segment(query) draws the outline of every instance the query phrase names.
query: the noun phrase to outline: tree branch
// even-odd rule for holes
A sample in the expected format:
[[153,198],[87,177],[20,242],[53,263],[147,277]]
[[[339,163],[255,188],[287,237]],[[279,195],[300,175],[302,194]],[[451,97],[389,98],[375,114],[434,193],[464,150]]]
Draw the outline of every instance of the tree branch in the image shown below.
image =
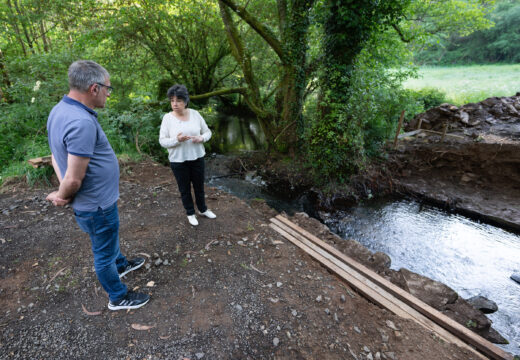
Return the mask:
[[413,38],[407,39],[405,37],[401,30],[397,24],[392,24],[392,26],[395,30],[399,36],[401,40],[402,41],[406,43],[410,43]]
[[276,35],[265,25],[260,22],[249,13],[245,8],[234,3],[233,0],[220,0],[218,1],[224,4],[231,9],[241,18],[253,28],[270,46],[273,50],[279,57],[283,61],[285,58],[281,43],[276,37]]
[[222,89],[202,94],[189,96],[191,100],[198,100],[210,97],[230,94],[237,93],[245,94],[247,92],[247,88],[243,87],[238,88]]

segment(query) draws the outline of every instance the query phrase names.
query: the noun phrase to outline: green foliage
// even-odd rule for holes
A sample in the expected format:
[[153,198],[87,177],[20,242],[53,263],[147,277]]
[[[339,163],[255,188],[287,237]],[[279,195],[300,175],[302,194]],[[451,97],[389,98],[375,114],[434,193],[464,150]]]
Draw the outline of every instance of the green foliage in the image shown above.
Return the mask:
[[459,36],[467,36],[475,31],[490,28],[493,24],[486,16],[493,10],[494,0],[447,0],[435,1],[411,0],[409,6],[406,8],[404,16],[395,28],[396,32],[403,40],[407,42],[412,50],[417,51],[438,43],[452,35]]
[[417,55],[417,62],[425,64],[472,64],[476,63],[480,64],[489,63],[520,63],[520,0],[506,1],[503,0],[498,2],[496,7],[491,14],[486,17],[488,21],[494,23],[493,27],[481,30],[470,34],[466,36],[459,36],[459,34],[454,32],[449,32],[446,37]]
[[[365,135],[376,137],[385,132],[384,120],[377,116],[370,117],[370,121],[361,109],[372,106],[378,102],[373,99],[376,95],[371,88],[372,80],[369,76],[364,79],[360,77],[358,82],[361,92],[355,90],[356,86],[355,74],[356,70],[356,60],[373,35],[395,22],[401,15],[407,1],[393,0],[394,1],[375,2],[325,1],[323,11],[323,23],[324,41],[323,45],[324,63],[320,81],[321,91],[319,121],[314,121],[310,131],[309,151],[312,164],[320,175],[320,179],[327,181],[335,178],[343,182],[348,176],[362,168],[367,156]],[[367,59],[367,64],[371,64],[371,59]],[[356,100],[352,97],[360,95]]]
[[45,170],[33,169],[25,162],[31,158],[49,155],[46,132],[46,123],[49,112],[55,104],[68,90],[67,80],[63,76],[71,60],[72,55],[66,52],[61,54],[34,55],[26,58],[17,56],[11,57],[5,65],[12,81],[12,86],[6,89],[13,103],[0,102],[0,177],[2,182],[6,177],[26,175],[29,184],[38,183],[48,175]]
[[126,153],[136,157],[138,153],[142,155],[146,154],[151,156],[160,161],[165,161],[165,154],[158,141],[158,137],[161,121],[164,113],[161,109],[157,109],[140,101],[137,101],[130,104],[128,108],[120,111],[108,108],[104,110],[100,111],[99,121],[112,147],[117,154]]
[[440,105],[447,102],[446,94],[438,89],[426,87],[422,89],[414,91],[412,90],[408,90],[417,103],[421,104],[423,109],[427,110]]
[[[186,1],[137,0],[133,1],[57,0],[45,3],[33,0],[16,0],[19,10],[13,7],[14,2],[0,2],[0,87],[3,97],[0,101],[0,176],[23,175],[32,183],[47,177],[46,171],[30,169],[25,162],[29,158],[48,154],[45,126],[49,111],[68,90],[66,75],[69,63],[81,58],[95,60],[108,69],[115,90],[104,109],[99,111],[101,123],[116,153],[131,158],[149,156],[166,163],[166,151],[159,146],[157,138],[163,113],[170,110],[165,98],[166,89],[174,83],[185,83],[193,95],[217,89],[248,88],[245,92],[192,103],[215,131],[215,150],[226,150],[228,145],[217,141],[226,134],[226,119],[217,113],[218,105],[245,104],[258,116],[258,125],[236,121],[243,137],[259,130],[275,151],[292,153],[297,143],[303,144],[302,155],[312,162],[320,179],[346,181],[349,175],[363,167],[367,158],[379,154],[382,145],[393,132],[400,112],[404,109],[408,117],[441,101],[442,95],[434,90],[402,91],[401,82],[415,71],[408,67],[410,51],[437,43],[444,46],[449,38],[461,52],[468,36],[475,30],[489,28],[493,21],[497,24],[495,29],[476,34],[472,49],[478,48],[497,55],[496,61],[518,57],[518,1],[499,1],[497,9],[488,19],[494,0],[444,0],[440,1],[404,0],[373,1],[327,0],[223,0],[231,14],[228,24],[236,30],[234,41],[242,42],[241,56],[234,60],[230,55],[232,42],[227,42],[223,13],[215,0],[193,0],[186,6]],[[490,39],[489,47],[479,43],[476,39]],[[410,41],[407,48],[401,40]]]

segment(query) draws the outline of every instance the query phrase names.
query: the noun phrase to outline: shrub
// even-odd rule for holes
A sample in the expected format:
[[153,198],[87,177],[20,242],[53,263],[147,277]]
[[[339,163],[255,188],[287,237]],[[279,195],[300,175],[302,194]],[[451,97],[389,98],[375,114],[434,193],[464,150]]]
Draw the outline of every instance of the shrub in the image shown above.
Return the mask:
[[446,94],[438,89],[432,88],[425,88],[418,90],[409,90],[410,94],[418,103],[422,104],[423,109],[427,110],[440,105],[447,102]]

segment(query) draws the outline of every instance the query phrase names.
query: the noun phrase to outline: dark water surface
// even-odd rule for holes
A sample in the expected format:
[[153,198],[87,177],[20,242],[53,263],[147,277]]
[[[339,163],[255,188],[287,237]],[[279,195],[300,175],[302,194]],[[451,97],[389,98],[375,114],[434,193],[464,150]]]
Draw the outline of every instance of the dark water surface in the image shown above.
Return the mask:
[[[441,282],[451,287],[464,298],[481,295],[497,303],[499,310],[493,314],[487,315],[493,322],[493,326],[509,341],[510,345],[498,345],[503,349],[514,354],[520,354],[520,285],[508,278],[512,273],[520,270],[520,236],[490,225],[479,223],[459,215],[450,214],[437,208],[409,200],[397,199],[385,199],[359,205],[347,211],[340,211],[329,215],[325,223],[333,231],[344,239],[351,238],[357,240],[372,251],[382,251],[392,258],[392,269],[397,270],[402,267]],[[290,213],[297,211],[313,211],[305,197],[291,201],[283,200],[264,191],[262,178],[249,176],[244,180],[233,178],[220,178],[207,181],[208,185],[217,187],[243,199],[263,198],[272,208]]]
[[230,115],[219,115],[218,120],[212,128],[211,151],[225,154],[247,150],[254,150],[263,149],[265,142],[265,137],[256,118],[248,118]]

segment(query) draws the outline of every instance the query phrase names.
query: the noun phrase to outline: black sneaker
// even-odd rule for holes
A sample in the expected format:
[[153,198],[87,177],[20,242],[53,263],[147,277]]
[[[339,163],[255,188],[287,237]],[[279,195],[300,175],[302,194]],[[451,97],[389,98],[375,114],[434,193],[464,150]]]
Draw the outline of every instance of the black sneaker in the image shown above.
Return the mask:
[[140,308],[146,304],[150,300],[150,295],[142,293],[132,292],[134,291],[128,291],[124,298],[120,299],[120,300],[113,303],[109,300],[108,308],[111,310],[134,309]]
[[145,259],[138,257],[140,258],[135,258],[128,261],[128,265],[123,269],[122,270],[118,270],[119,274],[120,279],[121,278],[128,273],[139,268],[145,263]]

